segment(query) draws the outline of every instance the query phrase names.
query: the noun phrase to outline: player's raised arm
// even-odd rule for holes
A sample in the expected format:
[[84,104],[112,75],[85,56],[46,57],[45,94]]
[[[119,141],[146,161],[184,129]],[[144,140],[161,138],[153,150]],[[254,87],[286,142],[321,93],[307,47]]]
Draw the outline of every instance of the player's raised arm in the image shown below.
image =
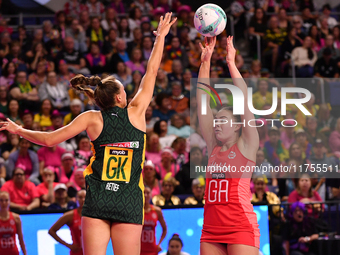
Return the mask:
[[[197,101],[197,113],[199,121],[199,125],[201,130],[202,135],[207,144],[208,150],[208,155],[211,155],[212,149],[216,146],[217,142],[214,131],[213,126],[213,121],[214,117],[212,111],[210,107],[210,97],[209,93],[211,93],[209,86],[210,70],[211,58],[216,42],[216,37],[205,37],[205,48],[200,44],[202,50],[201,57],[201,66],[199,70],[196,95]],[[206,95],[206,115],[202,115],[202,95]]]
[[[253,113],[249,110],[247,102],[248,96],[248,89],[246,84],[235,64],[235,59],[236,51],[233,45],[233,37],[229,36],[227,39],[227,55],[226,60],[233,82],[238,88],[240,88],[244,96],[244,115],[241,115],[242,122],[245,121],[245,126],[242,127],[242,133],[241,137],[245,147],[251,146],[253,148],[258,148],[259,144],[259,138],[258,133],[256,127],[252,127],[248,125],[248,120],[255,119]],[[250,123],[253,125],[255,123]]]
[[144,114],[146,110],[149,105],[153,95],[155,83],[155,81],[160,64],[164,49],[165,37],[168,33],[170,28],[175,22],[177,18],[174,18],[171,22],[171,18],[172,12],[166,13],[164,19],[162,15],[158,26],[157,31],[154,31],[156,38],[147,66],[146,73],[143,78],[140,85],[137,93],[130,103],[130,106],[137,107],[138,111],[142,114]]

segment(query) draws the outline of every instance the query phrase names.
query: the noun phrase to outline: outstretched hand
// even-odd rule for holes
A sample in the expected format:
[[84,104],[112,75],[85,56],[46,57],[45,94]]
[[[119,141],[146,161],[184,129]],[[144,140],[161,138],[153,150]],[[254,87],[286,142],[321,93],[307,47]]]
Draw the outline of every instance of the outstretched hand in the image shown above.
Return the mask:
[[201,56],[201,61],[203,62],[210,61],[211,57],[215,47],[216,41],[216,37],[205,37],[205,47],[203,47],[201,43],[199,44],[202,51]]
[[171,27],[176,21],[177,19],[176,17],[171,21],[172,12],[169,12],[165,14],[164,19],[162,15],[160,18],[160,20],[158,26],[157,31],[153,31],[154,35],[157,36],[164,36],[164,37],[168,34]]
[[8,118],[7,117],[7,122],[2,121],[1,123],[0,121],[0,131],[6,130],[13,134],[17,134],[17,133],[21,127],[21,126],[12,121]]
[[233,36],[228,36],[227,40],[227,44],[226,48],[227,52],[226,60],[227,64],[235,63],[236,51],[235,47],[234,49],[233,40]]

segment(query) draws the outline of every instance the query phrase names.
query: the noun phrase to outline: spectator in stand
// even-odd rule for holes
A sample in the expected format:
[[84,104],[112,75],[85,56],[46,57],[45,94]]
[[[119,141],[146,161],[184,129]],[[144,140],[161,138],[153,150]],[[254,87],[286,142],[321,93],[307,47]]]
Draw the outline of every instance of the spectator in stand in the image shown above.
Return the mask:
[[292,18],[291,24],[296,30],[296,37],[300,42],[302,45],[304,38],[305,38],[307,33],[302,29],[303,21],[301,17],[302,16],[296,15],[295,14]]
[[141,83],[142,77],[143,77],[141,72],[137,70],[136,69],[133,73],[132,71],[132,80],[125,88],[127,96],[129,99],[133,97],[138,91],[139,87]]
[[27,79],[27,75],[26,72],[22,71],[18,71],[17,74],[16,78],[16,82],[11,85],[9,89],[9,95],[13,98],[19,101],[21,108],[24,109],[28,108],[32,110],[37,110],[39,99],[38,93],[34,85],[30,84]]
[[97,42],[101,49],[102,48],[104,44],[105,37],[107,36],[107,31],[102,28],[100,24],[100,19],[97,17],[92,17],[91,22],[91,27],[86,30],[87,43],[95,42],[96,44]]
[[51,68],[49,68],[49,64],[45,59],[41,59],[37,64],[36,69],[36,71],[32,73],[28,76],[28,82],[35,86],[39,88],[39,87],[42,83],[46,82],[47,75],[46,75],[48,70]]
[[107,40],[105,40],[102,51],[105,55],[108,61],[109,60],[110,60],[113,54],[116,52],[117,36],[116,30],[112,28],[111,27],[108,31],[108,36]]
[[126,9],[122,0],[112,0],[112,1],[109,6],[113,8],[117,14],[124,14],[126,13],[125,9]]
[[60,183],[64,183],[68,188],[75,185],[74,177],[75,171],[76,170],[75,165],[74,155],[73,154],[69,152],[65,152],[61,157],[61,164],[58,168],[54,168],[56,176],[55,181],[59,182]]
[[20,125],[22,124],[21,118],[20,120],[19,105],[18,100],[14,99],[10,99],[8,103],[8,113],[6,117]]
[[151,132],[151,133],[147,135],[147,137],[146,141],[147,141],[146,145],[145,156],[147,160],[151,160],[154,164],[158,165],[161,161],[161,146],[159,142],[159,138],[158,134]]
[[172,71],[172,67],[173,61],[170,59],[166,50],[164,50],[161,61],[160,68],[161,69],[168,73],[171,73]]
[[190,255],[187,253],[182,251],[183,243],[178,234],[173,234],[173,235],[169,241],[168,246],[168,250],[165,252],[159,253],[159,255],[169,255],[167,254],[176,255]]
[[[41,33],[38,29],[36,36],[35,36],[37,40],[35,40],[35,42],[39,42],[46,43],[52,39],[53,35],[53,25],[51,21],[50,20],[47,20],[43,21]],[[41,40],[38,39],[41,37]]]
[[268,127],[266,119],[262,118],[256,120],[257,129],[259,136],[260,142],[259,147],[262,148],[264,147],[265,142],[269,141],[268,131]]
[[280,166],[289,157],[288,152],[286,149],[283,145],[280,139],[280,132],[277,127],[273,126],[268,132],[269,137],[269,141],[265,142],[264,146],[265,158],[274,166]]
[[317,128],[318,132],[322,133],[328,138],[333,130],[335,129],[336,123],[336,118],[334,118],[331,114],[331,108],[329,104],[320,104],[319,109],[317,114],[318,120],[318,126]]
[[322,57],[323,55],[323,51],[327,48],[331,49],[331,53],[333,58],[336,59],[339,57],[340,57],[340,50],[334,47],[334,38],[332,34],[330,34],[326,36],[325,41],[324,47],[320,49],[320,51],[318,53],[318,57]]
[[51,99],[50,100],[54,108],[56,108],[62,111],[66,111],[69,110],[70,103],[70,99],[68,94],[63,84],[58,82],[57,80],[57,76],[55,72],[49,72],[47,76],[47,82],[43,83],[40,87],[39,90],[39,96],[41,100],[47,99]]
[[136,71],[140,71],[142,74],[142,76],[145,72],[145,63],[146,62],[142,61],[142,53],[141,49],[137,48],[134,48],[131,53],[131,56],[130,61],[128,61],[125,63],[128,68],[133,72]]
[[[319,109],[319,106],[315,104],[315,97],[313,93],[311,93],[311,99],[303,105],[312,115],[314,117],[316,116]],[[305,128],[306,126],[306,118],[307,116],[301,113],[303,112],[299,111],[298,111],[296,115],[296,120],[298,123],[298,125],[301,129],[302,127]]]
[[66,21],[66,14],[61,10],[59,11],[57,11],[55,17],[56,15],[55,22],[56,23],[54,27],[54,28],[58,30],[60,33],[62,39],[66,38],[65,37]]
[[4,114],[2,115],[7,115],[8,113],[8,92],[7,87],[1,84],[0,87],[0,113]]
[[332,152],[340,152],[340,118],[338,118],[336,122],[336,126],[334,131],[331,134],[329,138],[329,146]]
[[177,137],[173,142],[171,146],[173,150],[173,157],[176,163],[181,166],[186,163],[189,162],[189,154],[187,151],[187,141],[185,138],[181,137]]
[[54,29],[51,33],[50,40],[45,43],[45,46],[48,54],[54,59],[55,59],[62,50],[63,48],[63,42],[60,34],[59,31]]
[[168,135],[168,126],[166,121],[164,120],[160,120],[156,122],[153,127],[153,131],[159,135],[159,142],[161,146],[162,149],[166,147],[171,147],[172,144],[174,140],[175,140],[177,136],[175,135]]
[[11,61],[8,61],[4,66],[1,73],[2,78],[4,83],[3,86],[7,87],[6,88],[12,85],[15,81],[15,77],[17,72],[17,68],[15,63]]
[[328,25],[328,18],[326,17],[321,17],[320,20],[320,27],[321,37],[322,39],[326,39],[328,35],[331,35],[331,30]]
[[110,62],[108,66],[108,68],[112,68],[113,69],[107,70],[111,73],[116,73],[117,71],[117,66],[119,62],[123,62],[125,63],[130,60],[128,54],[126,50],[126,42],[122,39],[118,39],[116,48],[117,50],[117,52],[113,54],[110,60]]
[[158,94],[155,100],[156,104],[158,107],[158,109],[155,109],[153,112],[153,117],[159,117],[160,121],[161,120],[169,121],[169,120],[172,116],[172,115],[176,113],[174,110],[171,110],[171,102],[169,97],[170,96],[164,93],[159,93],[161,94]]
[[279,26],[281,29],[285,29],[287,31],[289,27],[290,24],[289,23],[290,17],[287,16],[287,11],[283,8],[282,7],[278,10],[278,14]]
[[271,67],[272,67],[271,71],[274,72],[276,67],[278,56],[279,51],[279,47],[281,46],[284,41],[286,36],[287,36],[287,32],[283,29],[279,27],[278,19],[276,16],[272,16],[269,21],[268,29],[266,30],[265,39],[267,43],[267,46],[264,53],[267,56],[271,56]]
[[313,67],[317,59],[317,55],[315,51],[312,48],[312,41],[311,37],[307,36],[304,40],[303,44],[301,47],[297,47],[292,51],[292,55],[291,58],[297,68],[297,77],[312,77],[314,73],[312,72],[314,71]]
[[85,31],[89,28],[91,23],[89,13],[87,10],[85,10],[81,12],[79,18],[79,22],[82,27],[84,30]]
[[117,73],[114,73],[113,76],[122,83],[124,87],[125,87],[132,82],[131,70],[127,67],[125,63],[121,61],[117,63]]
[[152,13],[153,8],[151,4],[148,1],[144,0],[135,0],[132,5],[138,7],[139,7],[142,12],[143,15],[151,15]]
[[128,19],[127,17],[122,17],[118,25],[118,37],[122,39],[127,43],[133,40],[133,36],[132,31],[131,31],[129,26]]
[[154,131],[154,127],[157,122],[158,122],[159,118],[155,117],[152,117],[153,109],[151,105],[149,105],[147,109],[145,114],[146,124],[146,133],[148,133]]
[[316,17],[311,13],[310,8],[306,7],[302,10],[301,16],[303,21],[303,28],[305,32],[309,31],[310,30],[311,26],[316,25]]
[[53,167],[45,167],[43,171],[42,178],[43,182],[39,184],[36,188],[36,190],[40,199],[40,207],[47,207],[52,203],[54,202],[54,189],[57,184],[58,186],[58,183],[54,182],[55,176]]
[[[66,61],[62,59],[63,60],[59,60],[58,67],[59,71],[57,75],[57,81],[58,83],[62,83],[66,89],[69,88],[72,90],[70,87],[70,83],[69,81],[76,75],[68,70],[68,67]],[[72,93],[70,96],[71,97]]]
[[[191,11],[191,7],[188,5],[180,5],[176,10],[178,14],[177,26],[180,27],[186,26],[190,21],[190,15],[189,15]],[[166,12],[170,11],[163,7],[164,8]],[[165,0],[164,0],[162,1],[169,2]]]
[[256,36],[260,36],[261,40],[260,42],[261,44],[261,48],[263,48],[263,38],[265,35],[267,27],[266,20],[266,16],[264,10],[261,8],[257,8],[255,11],[255,15],[251,18],[248,29],[249,36],[250,42],[250,47],[251,51],[255,53],[257,49],[257,40]]
[[310,255],[314,255],[309,248],[312,241],[318,239],[319,235],[318,236],[315,222],[311,220],[311,218],[306,215],[306,207],[303,203],[299,202],[295,202],[291,207],[289,217],[290,220],[285,223],[283,231],[284,246],[286,251],[285,254],[298,255],[303,255],[301,254]]
[[332,32],[332,33],[334,40],[335,48],[340,49],[340,26],[338,25],[336,26],[334,26]]
[[135,6],[130,10],[129,17],[128,21],[130,30],[134,31],[135,28],[140,28],[141,22],[140,20],[142,16],[142,12],[140,8],[137,6]]
[[51,130],[56,130],[62,127],[63,125],[63,115],[57,110],[53,110],[52,114],[51,115],[52,127],[48,128]]
[[267,104],[271,105],[272,103],[272,93],[268,91],[268,81],[264,79],[258,79],[257,82],[257,91],[253,94],[252,99],[253,97],[253,105],[255,109],[262,109],[264,105],[268,105]]
[[316,25],[312,25],[309,30],[308,36],[310,36],[312,40],[312,49],[317,52],[319,52],[322,47],[323,45],[324,47],[325,40],[323,39],[321,39],[321,35],[319,30],[317,26]]
[[171,172],[164,177],[164,178],[162,182],[162,190],[160,195],[155,195],[152,199],[153,204],[157,206],[166,206],[177,205],[181,204],[181,202],[179,198],[173,194],[175,187],[179,184],[174,177],[171,176]]
[[291,120],[287,120],[285,123],[285,127],[282,129],[280,138],[282,142],[285,147],[285,148],[289,148],[293,142],[295,142],[294,130],[295,122],[296,121]]
[[[327,22],[330,29],[333,29],[336,25],[337,27],[338,23],[336,19],[330,16],[331,12],[331,6],[329,4],[325,4],[324,6],[323,4],[322,11],[322,17],[323,17],[327,18]],[[319,21],[317,21],[318,25],[319,28],[320,26],[321,25]]]
[[328,200],[334,200],[336,201],[340,199],[340,178],[327,178],[326,181],[326,185],[328,193]]
[[32,129],[34,121],[34,116],[32,112],[30,110],[26,109],[21,115],[21,119],[23,124],[23,127],[27,129],[34,130]]
[[205,203],[204,195],[205,187],[205,183],[204,178],[197,178],[192,181],[192,190],[193,196],[191,196],[185,199],[184,204],[187,205],[204,205]]
[[171,40],[171,42],[169,46],[168,44],[165,48],[168,54],[168,57],[172,60],[180,60],[180,61],[182,64],[183,68],[184,68],[188,67],[189,61],[186,51],[183,46],[181,46],[179,38],[176,36],[174,36]]
[[107,31],[109,31],[111,29],[117,30],[118,26],[117,25],[117,20],[116,16],[115,11],[112,7],[107,7],[106,10],[105,15],[105,19],[102,19],[101,24],[102,28]]
[[53,107],[51,102],[50,99],[45,99],[41,101],[40,113],[35,114],[34,118],[34,122],[39,122],[40,126],[43,130],[47,128],[52,126],[51,117],[50,119],[53,109]]
[[[296,188],[293,192],[289,194],[288,201],[288,203],[300,202],[306,204],[319,201],[319,203],[323,201],[318,192],[312,190],[311,180],[309,174],[305,173],[301,175],[296,184]],[[306,205],[309,217],[310,216],[312,216],[314,211],[314,216],[317,216],[320,211],[321,211],[321,207],[320,204],[315,204],[311,205]]]
[[161,190],[161,186],[160,182],[156,177],[156,173],[155,166],[151,160],[147,160],[144,165],[143,172],[143,180],[145,185],[151,188],[151,197],[153,197],[157,195],[160,195]]
[[149,36],[143,36],[142,41],[142,45],[141,43],[142,48],[141,49],[143,54],[143,58],[145,59],[149,59],[150,57],[153,45],[153,42],[151,37]]
[[297,166],[302,167],[299,169],[304,169],[305,171],[307,163],[309,163],[305,157],[304,157],[302,149],[298,143],[294,142],[294,144],[293,142],[289,148],[289,158],[290,160],[294,160]]
[[168,135],[174,135],[186,138],[188,138],[190,135],[191,130],[189,125],[186,125],[185,118],[181,115],[177,113],[171,116],[171,124],[168,128]]
[[71,37],[66,37],[64,40],[64,49],[58,53],[58,55],[56,58],[56,63],[58,63],[62,59],[66,61],[69,70],[72,70],[73,73],[75,73],[90,74],[90,72],[86,67],[86,62],[81,53],[78,51],[74,49],[74,39]]
[[56,145],[57,146],[49,147],[43,147],[39,149],[37,153],[39,160],[39,171],[41,176],[43,173],[44,168],[48,166],[55,167],[60,167],[61,163],[61,156],[66,152],[65,149],[62,148]]
[[326,146],[327,151],[331,150],[330,149],[327,142],[327,138],[324,134],[317,132],[317,118],[315,117],[307,117],[306,122],[306,133],[308,142],[312,144],[317,140],[315,139],[321,139],[322,141]]
[[[133,31],[133,40],[127,44],[127,50],[128,54],[132,57],[132,51],[136,48],[141,50],[142,44],[142,40],[143,36],[142,31],[139,25],[138,27],[134,28]],[[143,57],[142,58],[143,60]]]
[[70,108],[71,112],[64,117],[64,120],[63,125],[65,126],[72,122],[82,111],[82,102],[78,99],[73,99],[70,104]]
[[295,131],[295,138],[297,145],[298,143],[302,150],[302,157],[308,159],[309,159],[312,153],[312,144],[308,142],[305,130],[303,129],[299,129]]
[[176,111],[178,113],[182,113],[188,108],[188,104],[189,100],[188,98],[184,96],[182,87],[183,88],[181,83],[180,82],[175,80],[171,84],[171,95],[170,99],[171,103],[171,109]]
[[163,148],[160,154],[161,154],[161,160],[159,164],[155,164],[156,171],[161,180],[162,179],[168,174],[169,174],[174,177],[180,169],[180,167],[174,160],[173,156],[173,152],[172,148],[168,147],[164,147],[166,148]]
[[64,5],[64,12],[67,16],[68,17],[72,17],[73,19],[77,19],[82,11],[86,9],[86,7],[77,0],[68,0]]
[[70,201],[67,195],[67,188],[65,184],[62,183],[55,186],[54,191],[55,202],[51,204],[48,208],[49,209],[57,210],[60,209],[64,209],[69,210],[77,208],[77,204],[73,201]]
[[172,72],[167,75],[169,83],[170,82],[177,81],[182,82],[182,80],[183,66],[181,61],[177,59],[174,59],[172,63]]
[[16,151],[10,154],[8,159],[6,169],[7,167],[7,176],[12,178],[14,169],[19,165],[21,165],[25,173],[26,179],[29,180],[35,184],[39,184],[41,182],[38,180],[39,174],[39,162],[37,153],[28,149],[31,147],[31,143],[27,140],[23,138],[19,138],[19,149]]
[[2,186],[1,191],[7,191],[10,196],[10,207],[13,211],[13,209],[24,211],[26,210],[29,211],[39,207],[39,199],[35,184],[27,180],[26,181],[24,166],[18,165],[13,172],[13,179],[8,181]]
[[168,95],[169,88],[168,83],[169,85],[168,78],[165,71],[164,70],[160,68],[158,71],[155,83],[154,94],[154,96],[156,96],[161,93],[167,93]]
[[103,4],[100,1],[96,0],[87,0],[86,4],[85,4],[89,13],[90,17],[101,17],[105,10],[105,8]]
[[92,74],[101,74],[105,68],[106,64],[106,60],[105,55],[104,56],[101,52],[101,49],[98,43],[99,42],[91,42],[90,45],[90,51],[85,57],[86,61],[87,59],[88,68]]
[[[193,43],[190,39],[189,36],[189,31],[190,31],[189,27],[185,24],[186,25],[181,26],[179,30],[179,38],[181,46],[183,46],[187,54],[190,50],[194,48],[195,45]],[[201,53],[201,51],[199,45],[196,46],[198,52]],[[196,63],[195,66],[198,67],[199,67],[199,64]],[[201,59],[197,56],[196,57],[197,59]],[[189,60],[189,64],[191,64],[190,61],[190,59],[187,60]]]
[[7,133],[7,137],[5,138],[7,141],[1,144],[0,147],[1,157],[5,160],[7,160],[9,158],[10,154],[18,150],[19,144],[19,136],[15,134],[13,134]]
[[252,11],[253,6],[252,3],[248,2],[245,0],[236,0],[238,1],[233,1],[230,6],[231,12],[232,17],[233,15],[235,26],[235,37],[238,38],[244,38],[244,30],[246,29],[247,25],[247,17]]
[[[258,171],[257,173],[253,173],[253,177],[261,177],[266,178],[267,183],[268,187],[271,191],[275,192],[277,191],[278,181],[276,177],[276,174],[266,170],[270,167],[272,167],[273,166],[269,163],[265,157],[265,153],[264,153],[263,149],[260,148],[257,152],[256,155],[256,166],[258,167]],[[254,191],[253,187],[251,187],[251,190]]]
[[77,167],[78,166],[88,165],[92,156],[91,145],[90,139],[86,136],[82,135],[84,136],[80,136],[78,140],[78,148],[75,152],[75,157]]
[[151,24],[150,21],[149,17],[143,17],[141,20],[141,28],[143,36],[149,36],[150,38],[154,38],[154,34],[153,33],[154,29]]
[[11,40],[11,37],[9,33],[5,31],[0,34],[0,58],[1,62],[0,62],[1,64],[3,59],[9,52]]
[[84,29],[83,28],[79,23],[79,21],[76,17],[75,19],[73,19],[71,24],[70,27],[66,29],[66,37],[72,37],[74,40],[74,48],[75,50],[83,53],[87,52],[86,38]]

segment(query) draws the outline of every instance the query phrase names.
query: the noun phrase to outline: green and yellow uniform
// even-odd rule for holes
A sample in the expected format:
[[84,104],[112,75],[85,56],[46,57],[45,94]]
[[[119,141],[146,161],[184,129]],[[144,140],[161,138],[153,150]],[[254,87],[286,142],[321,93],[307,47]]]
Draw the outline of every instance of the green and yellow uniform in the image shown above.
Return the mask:
[[84,172],[87,186],[87,190],[85,202],[82,212],[83,216],[119,222],[123,222],[139,224],[143,224],[144,218],[144,188],[142,174],[145,156],[145,148],[146,134],[142,131],[134,127],[130,122],[128,116],[127,108],[121,108],[116,106],[108,110],[102,111],[103,123],[103,130],[97,139],[92,142],[92,147],[93,155],[89,165]]

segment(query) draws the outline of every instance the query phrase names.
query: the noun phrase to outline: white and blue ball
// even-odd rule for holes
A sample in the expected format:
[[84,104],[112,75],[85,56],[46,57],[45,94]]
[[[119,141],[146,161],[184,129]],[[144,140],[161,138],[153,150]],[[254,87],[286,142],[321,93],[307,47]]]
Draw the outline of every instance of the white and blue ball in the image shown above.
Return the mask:
[[195,27],[200,34],[206,37],[213,37],[218,35],[222,33],[226,26],[227,22],[227,17],[223,9],[217,5],[209,3],[204,5],[197,9],[197,10],[194,17],[194,23]]

